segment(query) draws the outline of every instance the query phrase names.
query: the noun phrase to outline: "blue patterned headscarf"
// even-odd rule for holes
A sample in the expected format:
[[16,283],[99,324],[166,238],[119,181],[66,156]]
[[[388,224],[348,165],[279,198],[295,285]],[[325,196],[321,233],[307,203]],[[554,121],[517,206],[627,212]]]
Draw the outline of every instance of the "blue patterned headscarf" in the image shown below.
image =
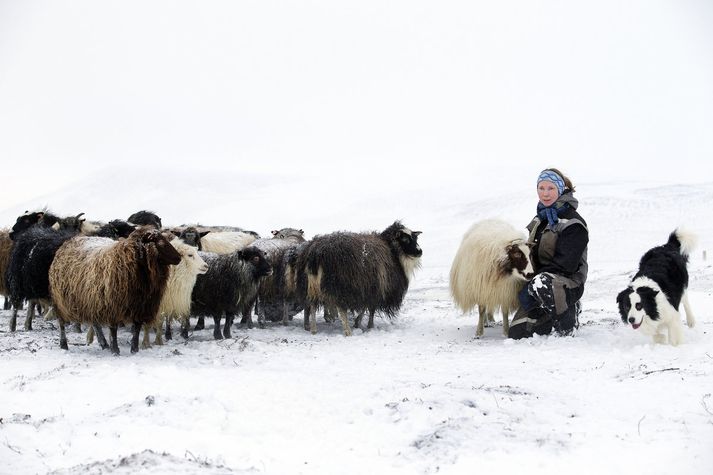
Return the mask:
[[560,175],[555,172],[551,170],[543,170],[540,174],[537,180],[537,185],[543,181],[548,181],[554,184],[557,188],[560,196],[564,193],[565,185],[564,179]]

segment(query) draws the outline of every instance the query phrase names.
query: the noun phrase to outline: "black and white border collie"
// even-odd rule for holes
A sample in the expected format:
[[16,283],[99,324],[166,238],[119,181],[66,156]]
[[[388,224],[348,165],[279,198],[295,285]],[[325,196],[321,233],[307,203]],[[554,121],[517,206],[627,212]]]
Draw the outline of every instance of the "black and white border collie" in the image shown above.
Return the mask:
[[653,337],[654,343],[669,343],[675,346],[683,342],[683,327],[678,309],[681,301],[684,305],[688,327],[693,327],[696,323],[687,298],[688,274],[687,268],[688,256],[696,244],[695,234],[677,229],[670,236],[666,244],[652,248],[644,254],[639,263],[639,269],[628,287],[617,295],[617,301],[622,320],[633,328]]

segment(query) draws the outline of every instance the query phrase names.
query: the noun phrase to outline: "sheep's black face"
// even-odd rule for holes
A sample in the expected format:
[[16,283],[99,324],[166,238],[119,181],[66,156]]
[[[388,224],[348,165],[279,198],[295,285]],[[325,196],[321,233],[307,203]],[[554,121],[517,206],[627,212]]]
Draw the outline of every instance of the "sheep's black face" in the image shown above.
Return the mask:
[[267,258],[267,254],[255,247],[249,247],[239,251],[238,256],[243,260],[254,268],[253,274],[257,278],[272,275],[273,270]]
[[111,228],[112,235],[116,238],[125,238],[129,236],[136,228],[132,225],[122,220],[114,220],[108,223]]
[[40,221],[45,214],[42,212],[35,212],[31,213],[27,212],[23,215],[18,217],[14,226],[9,234],[9,236],[13,241],[17,235],[22,232],[26,230]]
[[405,227],[399,232],[398,241],[399,246],[404,254],[411,257],[422,257],[422,250],[418,243],[418,236],[422,233],[419,231],[411,231]]
[[155,213],[148,211],[140,211],[133,214],[128,218],[128,222],[139,225],[152,226],[158,229],[162,229],[162,224],[161,220]]

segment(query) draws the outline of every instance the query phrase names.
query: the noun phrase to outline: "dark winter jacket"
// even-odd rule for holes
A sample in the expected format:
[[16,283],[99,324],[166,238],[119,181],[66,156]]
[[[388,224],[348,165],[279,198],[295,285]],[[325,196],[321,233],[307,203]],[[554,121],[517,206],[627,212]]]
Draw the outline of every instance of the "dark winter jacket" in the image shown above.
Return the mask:
[[587,259],[588,231],[586,223],[577,211],[578,202],[571,192],[565,192],[558,199],[554,206],[567,204],[566,209],[559,214],[559,221],[552,226],[537,216],[532,221],[527,227],[529,234],[529,241],[533,246],[532,252],[534,268],[537,273],[547,272],[562,275],[582,285],[586,282],[588,268]]

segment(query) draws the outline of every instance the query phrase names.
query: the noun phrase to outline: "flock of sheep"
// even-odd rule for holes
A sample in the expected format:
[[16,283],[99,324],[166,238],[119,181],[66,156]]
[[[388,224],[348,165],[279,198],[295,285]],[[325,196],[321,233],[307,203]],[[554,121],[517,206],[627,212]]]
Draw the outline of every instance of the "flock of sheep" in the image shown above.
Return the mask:
[[[304,328],[316,333],[316,311],[322,307],[326,319],[340,318],[345,335],[352,334],[348,314],[356,315],[356,326],[368,311],[370,329],[376,312],[392,317],[399,310],[422,253],[418,240],[420,232],[411,230],[397,221],[381,232],[360,233],[336,232],[306,240],[302,230],[287,228],[272,232],[272,237],[267,239],[240,228],[197,225],[163,228],[160,218],[152,212],[141,211],[130,216],[127,221],[115,220],[108,223],[88,222],[81,215],[60,218],[45,210],[21,215],[11,230],[0,230],[0,294],[6,295],[6,309],[12,306],[10,329],[15,332],[18,310],[28,303],[25,330],[31,330],[36,307],[48,318],[56,317],[59,323],[61,348],[67,349],[65,326],[70,323],[80,328],[82,324],[88,327],[88,341],[96,337],[100,345],[118,355],[117,330],[119,326],[132,326],[131,353],[138,352],[140,330],[144,330],[143,347],[149,346],[149,331],[156,331],[155,344],[161,344],[163,335],[170,340],[172,319],[180,322],[182,336],[188,338],[191,316],[198,318],[195,329],[204,329],[204,316],[213,317],[215,339],[230,337],[235,316],[240,315],[242,324],[252,327],[253,310],[261,327],[268,320],[287,323],[292,316],[304,310]],[[110,332],[109,344],[102,331],[106,326]]]

